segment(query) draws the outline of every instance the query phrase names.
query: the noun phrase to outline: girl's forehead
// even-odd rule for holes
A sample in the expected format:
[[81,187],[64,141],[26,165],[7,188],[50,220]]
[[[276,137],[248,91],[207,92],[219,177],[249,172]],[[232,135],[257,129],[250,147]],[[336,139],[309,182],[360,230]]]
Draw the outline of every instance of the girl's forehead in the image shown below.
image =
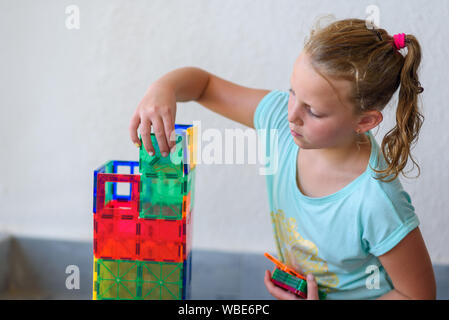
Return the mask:
[[303,52],[299,56],[295,61],[291,77],[292,88],[304,101],[317,104],[315,105],[323,107],[330,106],[335,109],[336,106],[348,108],[349,104],[348,98],[352,85],[350,81],[341,79],[333,79],[322,75],[315,70],[310,62],[308,55]]
[[300,56],[295,62],[291,78],[292,85],[294,90],[300,91],[304,96],[310,99],[316,99],[324,96],[333,95],[332,89],[328,82],[318,73],[314,69],[311,65],[308,60],[304,55],[300,55]]

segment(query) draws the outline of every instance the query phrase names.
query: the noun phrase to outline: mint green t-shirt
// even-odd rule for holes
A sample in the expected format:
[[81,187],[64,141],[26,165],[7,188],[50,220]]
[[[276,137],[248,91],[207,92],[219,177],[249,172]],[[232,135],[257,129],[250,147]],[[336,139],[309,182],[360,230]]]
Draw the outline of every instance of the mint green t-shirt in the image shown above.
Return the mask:
[[[327,293],[327,299],[376,299],[394,288],[391,280],[377,257],[384,254],[396,246],[405,236],[419,225],[419,220],[414,211],[409,194],[405,191],[397,178],[388,184],[373,178],[377,175],[370,167],[380,169],[386,164],[378,145],[371,132],[366,133],[371,140],[371,154],[366,171],[350,183],[337,192],[323,197],[315,198],[304,196],[297,186],[296,179],[297,156],[299,149],[291,135],[287,118],[289,93],[276,90],[266,95],[260,102],[255,112],[254,119],[255,129],[276,130],[278,142],[277,155],[277,170],[266,176],[269,205],[274,234],[280,260],[303,274],[313,273],[321,290]],[[266,140],[266,145],[273,145],[273,134],[262,135]]]

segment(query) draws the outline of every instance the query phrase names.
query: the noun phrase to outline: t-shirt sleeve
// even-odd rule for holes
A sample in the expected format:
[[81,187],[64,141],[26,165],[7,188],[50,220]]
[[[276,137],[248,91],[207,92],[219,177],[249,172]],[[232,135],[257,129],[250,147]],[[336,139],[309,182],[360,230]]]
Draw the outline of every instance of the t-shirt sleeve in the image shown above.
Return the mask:
[[267,182],[270,186],[273,175],[278,171],[280,158],[280,150],[284,150],[287,139],[286,132],[289,133],[288,116],[288,106],[289,94],[286,92],[275,90],[265,95],[259,103],[254,114],[254,126],[257,132],[258,140],[259,155],[262,156],[262,163],[265,168],[261,168],[260,175],[267,175]]
[[275,90],[270,92],[266,95],[262,99],[256,109],[254,115],[254,123],[255,129],[278,129],[287,121],[288,111],[288,105],[289,93],[277,90]]
[[388,183],[381,182],[377,185],[379,191],[373,202],[362,216],[362,239],[368,252],[376,256],[382,255],[394,248],[397,244],[419,225],[419,220],[416,214],[409,195],[402,187],[398,179]]

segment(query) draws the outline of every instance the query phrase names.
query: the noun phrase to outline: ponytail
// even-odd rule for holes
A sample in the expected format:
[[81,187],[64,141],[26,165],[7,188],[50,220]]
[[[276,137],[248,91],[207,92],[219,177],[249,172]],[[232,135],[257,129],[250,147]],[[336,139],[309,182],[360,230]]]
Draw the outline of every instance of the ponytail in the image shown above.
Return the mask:
[[417,70],[421,61],[421,49],[419,44],[414,36],[408,35],[406,40],[408,52],[404,59],[404,64],[400,72],[400,87],[398,103],[396,114],[396,126],[388,132],[383,139],[381,147],[387,166],[384,170],[373,170],[383,174],[379,179],[386,182],[394,180],[404,169],[410,156],[412,163],[418,167],[418,177],[420,174],[420,168],[411,155],[410,151],[412,144],[416,143],[422,125],[425,117],[420,113],[418,105],[418,95],[424,91],[418,79]]

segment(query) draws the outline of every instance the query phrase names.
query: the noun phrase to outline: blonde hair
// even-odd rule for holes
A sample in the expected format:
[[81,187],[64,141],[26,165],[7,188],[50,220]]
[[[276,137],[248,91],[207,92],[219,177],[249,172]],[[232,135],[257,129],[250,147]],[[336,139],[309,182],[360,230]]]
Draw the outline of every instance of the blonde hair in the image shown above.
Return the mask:
[[309,38],[305,42],[304,50],[308,55],[314,69],[324,77],[349,80],[354,84],[349,99],[354,108],[354,114],[360,115],[365,111],[375,110],[382,111],[400,86],[398,103],[396,113],[396,125],[383,138],[381,148],[387,166],[382,170],[372,169],[376,172],[383,174],[378,179],[385,182],[389,182],[395,179],[401,173],[405,176],[403,172],[409,157],[418,170],[417,178],[420,174],[420,169],[410,153],[411,145],[417,141],[418,135],[424,119],[418,108],[418,95],[424,90],[418,80],[417,71],[421,61],[421,48],[416,38],[412,35],[406,35],[406,43],[408,52],[405,57],[393,46],[394,40],[384,29],[369,29],[365,21],[360,19],[346,19],[333,22],[325,27],[316,26],[311,32]]

